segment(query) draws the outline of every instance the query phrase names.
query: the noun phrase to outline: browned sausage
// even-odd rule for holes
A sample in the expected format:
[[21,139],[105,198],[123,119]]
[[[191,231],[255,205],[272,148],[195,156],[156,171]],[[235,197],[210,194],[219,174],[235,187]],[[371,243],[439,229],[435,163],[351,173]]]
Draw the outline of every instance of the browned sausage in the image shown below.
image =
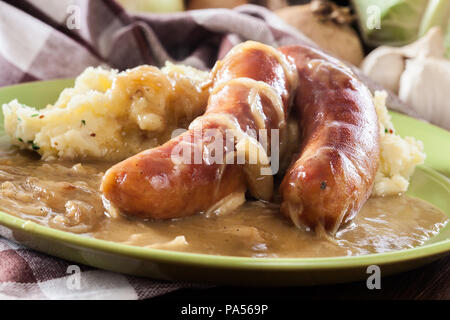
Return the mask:
[[[223,60],[218,62],[213,70],[213,88],[209,99],[206,113],[191,124],[190,130],[159,147],[142,152],[110,168],[103,177],[101,189],[105,197],[116,207],[126,214],[146,218],[155,218],[162,219],[182,217],[205,211],[222,199],[234,192],[244,192],[248,187],[253,196],[268,200],[272,197],[272,176],[255,176],[257,167],[249,165],[211,163],[203,158],[198,164],[175,161],[172,157],[174,150],[190,144],[193,148],[186,152],[182,152],[182,156],[194,160],[196,150],[204,150],[204,146],[213,141],[203,134],[198,141],[194,141],[195,135],[210,129],[215,129],[222,133],[229,129],[242,134],[236,138],[236,144],[256,138],[252,132],[262,128],[284,130],[291,93],[296,87],[296,74],[295,65],[276,49],[254,42],[248,42],[234,48]],[[223,151],[225,157],[236,152],[237,145],[233,142],[228,149],[226,135],[222,135]]]
[[285,54],[294,59],[298,71],[299,85],[293,107],[299,120],[299,127],[302,144],[300,152],[283,179],[280,189],[282,200],[281,211],[293,221],[296,225],[314,229],[321,226],[330,233],[335,233],[341,225],[351,220],[360,209],[371,193],[379,160],[379,131],[377,117],[370,92],[355,76],[351,70],[335,59],[309,47],[299,46],[290,46],[279,49]]

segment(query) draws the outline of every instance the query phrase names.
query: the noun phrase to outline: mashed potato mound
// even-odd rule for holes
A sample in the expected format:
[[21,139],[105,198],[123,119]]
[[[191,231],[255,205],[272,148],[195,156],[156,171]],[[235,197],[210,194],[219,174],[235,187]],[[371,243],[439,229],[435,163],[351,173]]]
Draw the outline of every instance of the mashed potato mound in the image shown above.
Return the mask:
[[187,127],[191,120],[204,112],[209,94],[207,85],[209,74],[187,66],[168,64],[161,70],[152,66],[142,66],[122,72],[89,67],[76,79],[75,86],[64,90],[55,104],[40,110],[20,104],[17,100],[3,105],[5,131],[11,138],[12,143],[23,149],[30,149],[39,152],[44,160],[56,159],[81,159],[115,161],[123,159],[145,149],[155,146],[169,139],[173,129],[180,127]]
[[376,173],[375,182],[372,195],[377,196],[385,196],[394,195],[405,192],[409,185],[409,178],[413,173],[416,165],[422,164],[425,159],[425,155],[422,142],[410,137],[401,138],[400,136],[395,134],[394,127],[392,123],[385,104],[387,93],[384,91],[376,91],[374,97],[374,102],[379,121],[380,131],[380,162],[378,172]]

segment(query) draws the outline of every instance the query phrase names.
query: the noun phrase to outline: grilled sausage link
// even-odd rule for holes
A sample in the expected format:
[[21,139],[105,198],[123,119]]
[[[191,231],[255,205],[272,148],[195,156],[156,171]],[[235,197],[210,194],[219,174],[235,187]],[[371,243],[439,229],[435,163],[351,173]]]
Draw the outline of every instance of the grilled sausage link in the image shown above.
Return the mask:
[[[271,129],[279,129],[282,142],[292,90],[296,89],[297,76],[295,66],[289,59],[276,49],[256,42],[247,42],[233,48],[222,61],[218,61],[212,72],[212,89],[205,114],[199,117],[190,125],[189,130],[159,147],[147,150],[117,164],[108,170],[104,175],[101,187],[104,197],[125,214],[146,218],[164,219],[184,217],[200,212],[204,212],[226,197],[236,192],[245,192],[248,188],[254,197],[270,200],[273,190],[273,179],[271,175],[261,175],[259,170],[271,165],[267,163],[268,153],[264,161],[259,161],[255,164],[248,161],[250,150],[261,150],[262,145],[257,141],[257,129],[267,129],[270,136]],[[205,152],[211,144],[222,142],[223,162],[211,161],[211,157],[205,157]],[[235,158],[240,154],[244,154],[244,163],[238,165]],[[230,130],[234,134],[231,142],[227,135]],[[200,161],[194,161],[198,153],[202,154]],[[229,158],[235,159],[230,163]]]
[[351,220],[361,208],[371,193],[379,160],[379,133],[378,122],[371,94],[364,84],[357,79],[350,69],[337,60],[309,47],[299,46],[287,46],[279,49],[293,59],[297,67],[299,79],[299,84],[293,108],[297,114],[301,141],[300,153],[287,172],[280,187],[282,199],[281,211],[298,226],[314,229],[320,227],[333,234],[344,224]]

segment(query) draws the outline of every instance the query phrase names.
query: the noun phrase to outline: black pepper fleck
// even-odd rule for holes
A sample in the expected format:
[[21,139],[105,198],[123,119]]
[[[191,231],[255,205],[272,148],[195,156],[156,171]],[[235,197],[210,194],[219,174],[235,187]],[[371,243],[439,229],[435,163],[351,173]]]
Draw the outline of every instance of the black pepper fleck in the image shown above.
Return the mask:
[[322,189],[320,190],[324,190],[327,186],[326,182],[324,181],[322,181],[321,184],[320,188]]

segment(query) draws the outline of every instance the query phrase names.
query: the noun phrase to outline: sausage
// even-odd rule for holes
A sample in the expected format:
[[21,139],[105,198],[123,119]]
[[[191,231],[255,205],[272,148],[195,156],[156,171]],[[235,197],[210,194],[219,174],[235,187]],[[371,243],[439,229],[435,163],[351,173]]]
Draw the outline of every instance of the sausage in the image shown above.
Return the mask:
[[332,234],[354,217],[370,195],[379,161],[379,132],[378,121],[370,91],[361,81],[357,79],[350,69],[337,60],[317,50],[304,46],[290,46],[279,48],[282,52],[293,59],[297,67],[299,85],[294,101],[293,110],[298,118],[301,143],[300,152],[295,158],[280,184],[280,193],[282,198],[281,212],[288,217],[299,227],[314,229],[321,228]]
[[[261,175],[259,170],[270,165],[265,161],[259,161],[255,164],[248,161],[248,153],[252,146],[260,151],[262,147],[255,132],[260,129],[285,131],[286,119],[297,77],[295,66],[287,57],[277,50],[259,43],[249,41],[233,48],[222,61],[218,61],[212,72],[212,89],[205,114],[194,120],[188,131],[158,147],[144,151],[113,166],[104,175],[101,186],[101,190],[105,198],[115,207],[125,214],[142,218],[166,219],[183,217],[206,211],[224,198],[236,192],[244,192],[248,189],[253,196],[267,200],[271,200],[273,189],[273,177],[269,175]],[[205,157],[205,148],[216,142],[221,142],[224,161],[210,161],[211,157]],[[244,154],[244,163],[237,163],[236,156]],[[214,135],[207,135],[211,129],[220,134],[218,138]],[[201,161],[194,161],[197,153],[202,153]],[[229,140],[227,131],[232,131],[233,137]],[[267,159],[270,151],[265,150]],[[230,158],[235,160],[229,163]]]

